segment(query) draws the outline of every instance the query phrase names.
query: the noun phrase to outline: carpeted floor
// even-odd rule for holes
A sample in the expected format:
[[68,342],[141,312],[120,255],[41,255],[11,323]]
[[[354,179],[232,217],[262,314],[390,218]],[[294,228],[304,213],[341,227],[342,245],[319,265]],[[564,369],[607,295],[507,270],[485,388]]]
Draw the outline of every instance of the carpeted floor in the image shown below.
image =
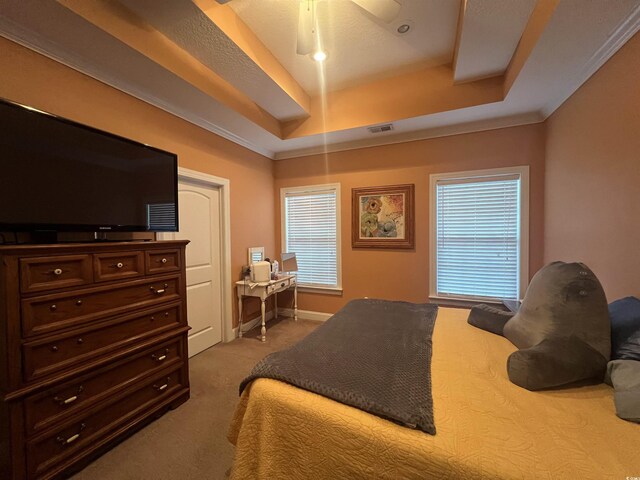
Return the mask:
[[281,317],[268,323],[267,342],[263,343],[257,339],[258,329],[252,330],[245,337],[226,344],[219,344],[190,359],[191,399],[174,411],[169,412],[101,457],[74,476],[72,480],[209,480],[226,479],[225,474],[232,464],[233,448],[226,439],[227,430],[238,399],[238,385],[256,363],[269,353],[283,349],[301,339],[317,327],[320,323],[303,320],[296,322],[289,318]]

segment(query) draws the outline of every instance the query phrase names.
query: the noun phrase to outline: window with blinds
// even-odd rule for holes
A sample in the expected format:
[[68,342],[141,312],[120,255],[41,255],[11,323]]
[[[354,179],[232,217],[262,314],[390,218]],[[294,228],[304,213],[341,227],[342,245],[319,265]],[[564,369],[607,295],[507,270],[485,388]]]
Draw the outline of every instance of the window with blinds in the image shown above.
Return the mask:
[[521,260],[522,256],[521,207],[521,174],[510,174],[474,176],[462,178],[440,178],[435,181],[435,271],[436,297],[446,297],[495,300],[514,299],[520,298]]
[[147,223],[150,230],[159,231],[175,231],[176,227],[176,203],[158,203],[156,204],[147,204]]
[[283,217],[283,246],[285,252],[296,254],[298,267],[297,278],[299,286],[327,288],[340,288],[339,243],[339,214],[338,210],[339,186],[333,185],[301,188],[282,189]]

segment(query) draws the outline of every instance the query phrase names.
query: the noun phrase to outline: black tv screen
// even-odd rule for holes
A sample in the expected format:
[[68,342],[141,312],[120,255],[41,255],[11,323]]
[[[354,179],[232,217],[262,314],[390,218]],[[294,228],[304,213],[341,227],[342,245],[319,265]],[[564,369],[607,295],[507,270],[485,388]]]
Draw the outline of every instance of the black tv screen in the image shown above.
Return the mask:
[[[177,178],[177,155],[4,100],[0,100],[0,231],[178,231]],[[124,111],[122,122],[128,121]]]

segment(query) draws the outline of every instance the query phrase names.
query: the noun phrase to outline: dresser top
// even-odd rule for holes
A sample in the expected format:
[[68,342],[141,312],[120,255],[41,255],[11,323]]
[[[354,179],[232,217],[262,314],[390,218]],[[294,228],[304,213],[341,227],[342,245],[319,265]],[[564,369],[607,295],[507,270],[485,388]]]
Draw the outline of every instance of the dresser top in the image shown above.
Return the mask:
[[71,253],[80,251],[85,252],[96,252],[119,251],[141,249],[156,249],[182,247],[188,244],[190,240],[141,241],[129,241],[103,242],[99,241],[86,243],[67,243],[45,244],[36,244],[0,245],[0,255],[38,255],[42,254],[46,255]]

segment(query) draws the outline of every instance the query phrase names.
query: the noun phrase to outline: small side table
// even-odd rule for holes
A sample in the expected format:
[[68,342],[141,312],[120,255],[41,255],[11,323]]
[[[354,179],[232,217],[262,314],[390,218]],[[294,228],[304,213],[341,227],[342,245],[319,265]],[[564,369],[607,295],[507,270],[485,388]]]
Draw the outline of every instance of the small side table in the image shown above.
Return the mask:
[[266,299],[270,296],[275,295],[275,316],[277,317],[278,308],[277,305],[277,293],[293,288],[294,292],[294,320],[297,321],[297,284],[295,275],[283,275],[277,280],[272,280],[268,282],[253,284],[249,282],[241,281],[236,282],[239,312],[239,338],[242,338],[243,334],[242,330],[243,320],[242,309],[243,311],[243,297],[258,297],[261,301],[261,341],[266,342],[266,310],[265,305]]

